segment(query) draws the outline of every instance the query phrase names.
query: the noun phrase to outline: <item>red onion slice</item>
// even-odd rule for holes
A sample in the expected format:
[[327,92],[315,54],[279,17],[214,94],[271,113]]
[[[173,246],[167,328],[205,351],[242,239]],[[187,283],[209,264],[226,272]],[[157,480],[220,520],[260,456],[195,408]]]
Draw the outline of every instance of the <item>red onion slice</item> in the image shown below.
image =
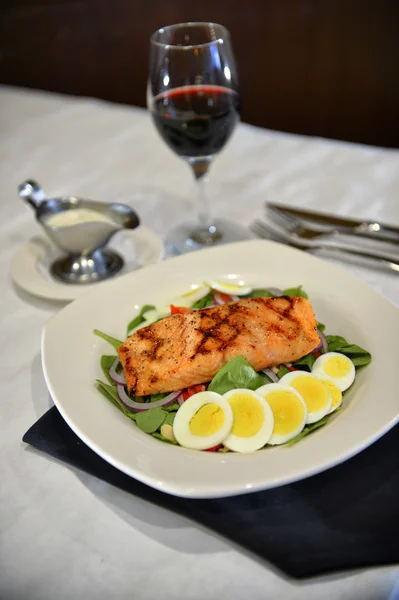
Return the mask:
[[182,396],[183,395],[179,395],[176,399],[176,400],[180,407],[184,402],[184,400]]
[[232,301],[237,302],[235,301],[240,301],[242,298],[239,297],[241,296],[233,295],[232,294],[231,299]]
[[225,304],[225,303],[221,297],[218,293],[214,293],[213,298],[216,306],[217,305],[221,305]]
[[323,346],[321,340],[318,345],[312,350],[312,353],[320,352],[322,350]]
[[166,406],[177,400],[180,395],[182,390],[177,391],[169,394],[162,399],[155,402],[141,403],[134,401],[126,392],[124,385],[117,384],[117,390],[118,396],[122,403],[128,408],[136,412],[140,412],[148,410],[154,408],[159,407]]
[[112,380],[114,382],[119,385],[126,385],[126,380],[123,371],[119,374],[116,370],[120,363],[119,358],[116,358],[111,367],[109,370],[109,376]]
[[317,327],[316,330],[319,336],[322,346],[324,353],[330,352],[329,351],[329,346],[326,337],[323,332],[321,332]]
[[285,295],[283,293],[283,292],[280,288],[276,288],[270,287],[272,288],[267,288],[267,291],[271,293],[272,295],[277,297]]
[[267,368],[263,369],[262,372],[270,378],[273,382],[277,383],[279,382],[279,378],[278,377],[271,369]]

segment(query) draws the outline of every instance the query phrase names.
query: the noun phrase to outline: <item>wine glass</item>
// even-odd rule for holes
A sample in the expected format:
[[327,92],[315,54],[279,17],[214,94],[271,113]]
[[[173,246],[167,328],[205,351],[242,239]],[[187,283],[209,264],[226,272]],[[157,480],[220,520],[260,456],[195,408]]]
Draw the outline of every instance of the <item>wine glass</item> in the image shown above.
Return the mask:
[[181,253],[217,244],[248,239],[252,237],[249,231],[233,222],[211,216],[208,198],[205,187],[208,172],[213,158],[225,145],[231,136],[240,117],[240,101],[236,69],[229,34],[226,28],[219,24],[194,22],[176,24],[159,29],[150,38],[149,78],[147,92],[147,103],[158,132],[170,148],[192,168],[196,183],[198,199],[198,215],[195,221],[181,224],[171,231],[167,240],[168,247],[176,252]]

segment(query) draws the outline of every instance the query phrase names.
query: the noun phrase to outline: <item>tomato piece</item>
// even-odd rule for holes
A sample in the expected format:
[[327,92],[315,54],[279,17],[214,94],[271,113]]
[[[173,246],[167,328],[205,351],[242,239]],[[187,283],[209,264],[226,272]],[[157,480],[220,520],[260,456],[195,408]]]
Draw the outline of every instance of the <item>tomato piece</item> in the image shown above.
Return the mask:
[[293,366],[290,367],[288,367],[289,371],[293,372],[299,370]]
[[227,303],[232,301],[231,295],[221,292],[219,292],[219,295],[223,302]]
[[222,444],[219,444],[215,446],[207,449],[204,451],[210,452],[214,452],[222,446]]
[[171,303],[170,308],[171,315],[178,314],[184,314],[193,311],[189,308],[185,307],[179,307],[172,304]]
[[197,384],[199,385],[190,386],[187,388],[183,390],[182,395],[183,400],[185,401],[193,395],[200,392],[207,390],[207,386],[203,384]]
[[319,351],[315,351],[317,352],[313,352],[313,354],[316,359],[320,356],[321,356],[321,352]]

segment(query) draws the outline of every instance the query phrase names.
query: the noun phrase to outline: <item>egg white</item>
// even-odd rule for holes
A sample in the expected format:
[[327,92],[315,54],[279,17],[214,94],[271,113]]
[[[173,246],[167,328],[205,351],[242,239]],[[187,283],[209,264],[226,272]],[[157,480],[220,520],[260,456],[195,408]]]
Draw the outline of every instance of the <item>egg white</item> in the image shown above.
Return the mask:
[[[213,447],[223,442],[225,438],[229,435],[233,425],[233,412],[229,403],[223,396],[214,392],[205,391],[195,394],[187,399],[177,411],[173,424],[173,433],[175,438],[180,445],[186,448],[201,450],[205,450]],[[192,434],[190,430],[190,423],[195,414],[206,404],[217,404],[222,410],[224,414],[224,422],[218,431],[208,436],[196,435]]]
[[[344,391],[350,387],[355,379],[356,371],[353,362],[343,354],[336,352],[327,352],[329,353],[322,354],[315,362],[312,368],[312,373],[322,373],[330,377],[341,391]],[[327,365],[328,361],[336,359],[345,363],[349,369],[347,373],[341,376],[334,376],[329,372],[327,372]]]
[[[306,405],[302,397],[295,388],[287,385],[283,385],[279,383],[273,383],[262,386],[256,390],[257,394],[262,395],[269,404],[272,410],[274,418],[274,425],[273,432],[268,442],[269,445],[278,445],[286,443],[300,433],[306,424],[308,413]],[[295,406],[300,409],[300,417],[293,425],[290,431],[283,434],[276,433],[279,422],[284,421],[285,414],[285,410],[289,410],[291,407]],[[274,393],[279,391],[284,392],[288,392],[290,395],[285,397],[285,403],[283,407],[279,406],[279,410],[283,410],[282,414],[274,410],[272,399]]]
[[205,283],[213,289],[219,292],[227,294],[232,295],[240,296],[249,294],[252,290],[252,288],[248,286],[242,285],[235,283],[219,280],[210,280]]
[[157,311],[162,314],[170,315],[170,305],[172,304],[178,307],[182,307],[191,308],[194,303],[200,300],[206,296],[211,291],[209,286],[205,285],[192,285],[190,290],[179,296],[172,298],[168,304],[161,305],[157,306]]
[[[280,383],[295,388],[302,397],[307,407],[308,414],[307,417],[307,425],[316,422],[329,413],[332,403],[332,397],[328,388],[320,382],[320,380],[310,373],[302,371],[294,371],[289,373],[288,373],[281,378]],[[318,410],[312,410],[312,400],[315,400],[314,396],[309,397],[297,387],[298,382],[302,379],[304,384],[307,380],[316,387],[318,398],[323,397],[324,401]]]
[[233,433],[237,417],[234,413],[234,408],[232,412],[233,418],[233,431],[223,442],[224,446],[233,451],[244,453],[252,452],[260,449],[268,442],[272,434],[274,423],[273,413],[269,405],[263,397],[258,393],[248,389],[235,389],[224,394],[224,398],[228,403],[234,396],[241,395],[249,396],[258,402],[262,412],[262,423],[258,431],[253,435],[249,437],[242,437]]

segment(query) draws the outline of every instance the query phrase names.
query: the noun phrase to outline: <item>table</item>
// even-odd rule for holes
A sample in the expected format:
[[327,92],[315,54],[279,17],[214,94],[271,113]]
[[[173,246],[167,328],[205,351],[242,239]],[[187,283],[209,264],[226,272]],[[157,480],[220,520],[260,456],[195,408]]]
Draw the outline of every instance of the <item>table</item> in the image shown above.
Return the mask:
[[[157,597],[191,600],[224,597],[230,598],[339,599],[388,599],[399,579],[398,567],[372,569],[302,582],[288,581],[272,568],[179,516],[149,505],[86,474],[59,464],[27,447],[21,442],[22,433],[52,405],[43,379],[40,362],[40,341],[42,326],[61,306],[31,297],[13,286],[9,277],[10,260],[17,247],[39,231],[29,208],[17,198],[16,186],[27,177],[35,177],[51,195],[68,194],[131,203],[141,216],[144,224],[162,235],[180,218],[190,210],[194,187],[189,170],[159,139],[147,113],[141,109],[0,86],[0,215],[1,357],[2,387],[0,417],[0,597],[6,600],[66,600],[78,598],[149,599]],[[241,124],[228,147],[217,159],[212,169],[210,192],[216,214],[227,215],[247,224],[262,213],[262,204],[266,199],[357,216],[372,217],[399,225],[399,151],[381,149],[269,131]],[[352,265],[344,265],[399,305],[399,288],[397,276]]]

